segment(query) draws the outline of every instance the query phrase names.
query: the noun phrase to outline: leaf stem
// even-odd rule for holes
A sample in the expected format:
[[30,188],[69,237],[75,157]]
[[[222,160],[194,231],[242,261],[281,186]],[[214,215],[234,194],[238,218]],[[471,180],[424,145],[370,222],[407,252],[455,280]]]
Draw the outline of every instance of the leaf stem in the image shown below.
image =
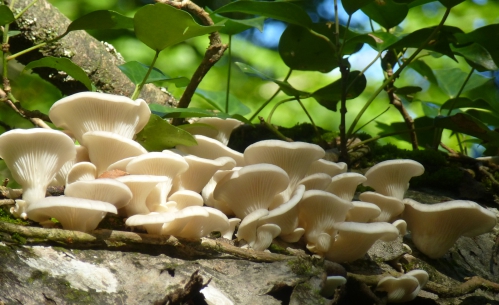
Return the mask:
[[[280,87],[279,87],[271,97],[260,106],[254,114],[250,117],[249,121],[251,121],[255,118],[256,118],[259,113],[276,97],[281,90]],[[289,78],[290,77],[293,70],[291,69],[290,69],[285,77],[283,81],[286,82]]]
[[373,137],[357,143],[356,143],[348,148],[352,150],[357,147],[364,144],[383,138],[400,134],[408,133],[412,132],[430,130],[436,127],[432,126],[426,126],[426,127],[410,129],[403,130],[401,131],[397,131],[380,135]]
[[[15,19],[17,19],[21,17],[25,12],[37,2],[39,1],[37,0],[33,0],[33,1],[20,11],[15,17]],[[12,2],[14,2],[13,0]]]
[[9,61],[16,58],[29,52],[40,48],[48,44],[48,42],[44,42],[26,49],[14,54],[7,57],[7,61]]
[[231,77],[232,57],[231,53],[232,47],[232,35],[229,35],[228,50],[228,70],[227,77],[226,94],[225,109],[225,113],[229,114],[229,103],[230,85]]
[[160,51],[156,51],[156,52],[152,61],[151,65],[150,65],[148,70],[142,81],[139,85],[137,85],[131,97],[132,101],[133,100],[137,99],[143,87],[147,82],[147,80],[151,72],[154,67],[156,61],[159,55]]
[[292,98],[285,99],[280,101],[276,103],[271,111],[268,116],[266,122],[270,124],[271,124],[271,121],[273,114],[277,108],[279,106],[284,103],[295,100],[298,98],[296,97],[290,97]]
[[311,116],[305,107],[300,98],[295,99],[297,100],[301,107],[302,108],[309,119],[312,125],[317,136],[320,138],[321,136],[317,127]]
[[400,68],[395,71],[391,77],[387,78],[379,88],[375,92],[359,112],[349,128],[347,135],[348,138],[351,135],[356,125],[364,113],[370,105],[379,94],[390,82],[401,74],[401,73],[423,49],[438,33],[441,29],[450,13],[451,8],[447,8],[442,19],[439,24],[428,37],[414,53],[410,56],[408,60],[406,60]]
[[447,113],[447,116],[449,116],[454,108],[456,102],[462,93],[466,85],[470,79],[475,70],[473,67],[468,74],[465,80],[461,86],[452,104]]

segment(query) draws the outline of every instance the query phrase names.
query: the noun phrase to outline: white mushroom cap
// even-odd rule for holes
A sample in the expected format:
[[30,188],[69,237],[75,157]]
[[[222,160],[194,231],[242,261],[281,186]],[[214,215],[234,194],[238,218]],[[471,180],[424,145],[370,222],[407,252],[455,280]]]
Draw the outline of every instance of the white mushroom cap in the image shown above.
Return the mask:
[[57,186],[61,186],[65,185],[67,180],[67,176],[69,172],[75,163],[89,161],[88,152],[88,150],[83,146],[79,145],[75,145],[76,152],[76,156],[75,159],[67,161],[61,168],[57,173],[55,178],[51,185]]
[[323,173],[316,173],[309,175],[300,180],[298,184],[300,185],[304,185],[307,191],[308,190],[314,189],[319,190],[326,190],[329,185],[331,182],[331,178],[332,177],[327,174]]
[[191,154],[203,158],[210,159],[214,160],[220,157],[230,157],[235,161],[237,166],[245,166],[243,154],[231,149],[220,142],[214,139],[201,135],[194,135],[195,140],[197,141],[198,145],[191,146],[177,145],[176,148],[181,151],[187,154]]
[[254,244],[257,238],[257,234],[258,220],[265,216],[270,212],[266,209],[259,209],[252,212],[245,217],[241,222],[237,231],[236,236],[238,240],[245,240],[249,245]]
[[90,180],[86,181],[77,181],[65,187],[65,195],[69,197],[82,198],[112,203],[118,210],[128,204],[132,198],[132,193],[128,187],[123,183],[114,179],[103,178],[103,179]]
[[321,295],[327,298],[329,298],[333,296],[337,287],[344,285],[347,281],[345,277],[341,276],[327,276],[324,285],[321,289]]
[[[231,134],[234,129],[244,124],[244,123],[238,120],[230,118],[223,119],[216,117],[204,117],[197,119],[196,123],[206,124],[214,127],[216,131],[215,136],[212,136],[211,128],[203,128],[189,129],[192,134],[197,134],[207,136],[215,139],[221,142],[222,144],[227,145]],[[204,131],[207,129],[208,132]]]
[[381,214],[377,217],[371,221],[378,222],[392,222],[403,212],[404,208],[404,204],[401,200],[394,197],[388,196],[373,192],[364,192],[359,195],[359,199],[364,202],[372,203],[378,206],[381,210]]
[[241,219],[237,218],[231,218],[227,221],[229,221],[229,227],[226,231],[222,232],[221,233],[223,237],[229,240],[232,240],[236,227],[241,223]]
[[323,159],[319,159],[311,163],[306,175],[311,175],[317,173],[324,173],[332,177],[333,177],[339,174],[345,173],[347,170],[347,164],[343,162],[334,162]]
[[362,185],[372,187],[377,192],[384,195],[393,197],[402,200],[406,191],[409,187],[409,180],[413,177],[422,175],[424,172],[424,167],[418,162],[408,159],[399,159],[397,160],[391,160],[380,162],[369,169],[365,174],[366,180]]
[[399,233],[398,229],[390,223],[381,222],[369,223],[344,222],[342,223],[335,224],[335,227],[338,231],[338,235],[326,254],[326,258],[334,262],[351,262],[363,257],[375,242],[379,239],[386,241],[390,241],[394,240],[398,237]]
[[325,155],[325,151],[318,145],[302,142],[288,142],[277,140],[265,140],[254,143],[245,149],[244,156],[245,163],[249,165],[263,163],[273,164],[283,169],[288,174],[290,182],[288,187],[284,193],[282,202],[277,201],[270,208],[275,208],[279,204],[288,200],[291,196],[295,188],[298,184],[300,180],[304,178],[312,162],[317,161]]
[[200,194],[190,190],[182,190],[174,193],[168,197],[168,201],[173,201],[177,203],[176,208],[180,210],[189,206],[203,206],[203,199],[201,195]]
[[335,223],[343,222],[349,209],[353,207],[352,203],[340,198],[333,194],[324,191],[316,190],[305,191],[302,199],[299,203],[299,226],[305,228],[305,238],[307,242],[307,248],[316,253],[321,254],[326,251],[329,244],[329,239],[336,235]]
[[139,144],[132,140],[111,132],[103,131],[91,131],[93,132],[88,132],[83,135],[83,139],[85,140],[91,162],[97,166],[97,175],[102,174],[113,163],[125,158],[146,154],[148,152]]
[[150,175],[130,175],[126,176],[122,176],[115,179],[127,185],[131,192],[132,192],[133,196],[128,205],[123,208],[125,211],[127,216],[132,216],[138,214],[147,214],[151,211],[146,207],[146,199],[147,197],[158,183],[166,182],[167,178],[166,177]]
[[269,214],[259,219],[258,224],[260,226],[267,224],[277,224],[280,228],[280,235],[284,235],[284,239],[290,240],[285,236],[288,235],[293,234],[293,238],[297,239],[293,242],[297,242],[301,236],[296,236],[294,231],[298,226],[298,203],[302,198],[305,191],[305,187],[303,185],[299,185],[296,189],[293,195],[289,201],[270,211]]
[[[23,190],[23,198],[24,204],[28,206],[33,203],[45,197],[47,187],[55,177],[56,174],[67,161],[74,160],[76,156],[76,151],[75,146],[71,138],[59,131],[39,128],[26,130],[18,129],[11,130],[0,135],[0,156],[4,161],[16,182],[22,186]],[[18,209],[12,209],[13,214],[18,217],[25,217],[25,212],[21,205]]]
[[430,258],[438,258],[444,255],[452,246],[460,236],[473,237],[491,231],[498,221],[494,213],[480,206],[476,203],[471,201],[457,200],[433,204],[423,204],[411,199],[404,199],[405,208],[402,218],[406,221],[414,243],[418,249]]
[[338,174],[332,178],[331,182],[325,191],[332,193],[345,200],[350,201],[353,199],[356,190],[358,185],[367,180],[363,175],[356,173],[349,172],[349,173]]
[[402,219],[398,219],[392,223],[398,230],[399,231],[399,235],[403,236],[407,234],[407,225],[406,221]]
[[66,185],[79,181],[85,181],[92,180],[96,179],[97,175],[97,170],[96,166],[92,163],[88,162],[81,162],[73,165],[71,169],[69,171],[66,178]]
[[218,183],[222,184],[231,177],[232,173],[241,169],[241,167],[236,167],[230,170],[219,170],[215,173],[202,190],[201,194],[203,198],[204,202],[207,206],[213,207],[221,211],[225,214],[229,216],[234,215],[234,213],[227,204],[226,202],[219,200],[214,199],[213,192],[216,187]]
[[352,201],[353,206],[354,207],[347,212],[346,221],[351,222],[356,222],[365,223],[379,216],[382,210],[376,205],[372,203],[365,202],[359,201]]
[[103,93],[91,92],[81,92],[66,97],[53,104],[49,112],[49,117],[56,126],[61,128],[70,130],[79,143],[86,145],[86,141],[82,135],[91,131],[106,131],[114,133],[130,139],[144,127],[147,123],[151,113],[147,104],[144,100],[140,99],[134,101],[127,97]]
[[289,181],[288,176],[285,171],[275,165],[267,164],[256,164],[246,166],[237,171],[233,172],[229,178],[222,183],[217,184],[213,192],[213,199],[225,202],[238,218],[243,218],[252,212],[259,209],[268,209],[275,195],[287,188]]
[[428,280],[428,274],[423,270],[413,270],[397,278],[390,276],[385,277],[381,279],[378,283],[376,290],[381,291],[387,292],[387,296],[388,302],[397,303],[407,302],[412,300],[416,298],[419,292],[426,284]]
[[255,241],[249,244],[250,247],[256,251],[262,251],[268,248],[271,244],[274,238],[275,238],[282,232],[279,226],[275,224],[265,224],[258,227],[256,233],[256,237]]
[[161,235],[162,225],[175,219],[175,213],[162,213],[153,212],[143,215],[139,214],[128,217],[125,223],[128,226],[143,226],[149,234]]
[[77,231],[90,232],[95,229],[108,212],[116,214],[117,210],[115,206],[109,203],[105,202],[80,198],[66,197],[62,195],[57,197],[47,197],[37,201],[29,206],[26,211],[29,218],[37,222],[43,223],[52,218],[56,218],[60,222],[64,229]]
[[175,235],[173,236],[189,239],[198,239],[208,235],[214,231],[226,232],[229,228],[229,222],[227,216],[218,210],[210,207],[190,206],[175,213],[175,219],[172,221],[163,225],[162,231],[162,235]]
[[179,190],[191,190],[200,193],[202,190],[217,170],[228,170],[234,168],[236,163],[231,157],[221,157],[213,160],[202,158],[192,155],[186,155],[182,157],[188,163],[189,167],[187,170],[176,177],[173,182],[172,192],[175,192]]
[[117,161],[111,164],[107,167],[106,171],[119,170],[126,172],[126,166],[136,157],[134,156],[126,158]]

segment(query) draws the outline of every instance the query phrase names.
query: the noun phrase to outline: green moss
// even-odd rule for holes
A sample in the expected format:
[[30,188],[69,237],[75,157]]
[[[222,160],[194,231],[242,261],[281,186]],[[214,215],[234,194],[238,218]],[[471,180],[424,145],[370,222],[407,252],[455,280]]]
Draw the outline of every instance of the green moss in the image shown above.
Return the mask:
[[46,272],[38,270],[34,270],[31,274],[27,281],[28,281],[29,284],[31,284],[36,281],[43,281],[50,276],[48,272]]
[[0,221],[1,221],[14,224],[24,225],[28,225],[32,222],[30,221],[26,221],[19,218],[14,217],[10,212],[10,207],[6,206],[1,206],[0,209]]
[[285,254],[289,254],[289,253],[285,248],[278,245],[274,243],[273,243],[269,246],[268,250],[273,253]]
[[23,245],[26,244],[26,238],[23,237],[17,233],[15,233],[11,235],[12,239],[18,242],[18,243]]
[[295,259],[291,260],[287,263],[290,268],[296,275],[301,276],[311,276],[315,275],[319,272],[319,268],[315,268],[314,264],[310,258],[300,258],[302,257]]

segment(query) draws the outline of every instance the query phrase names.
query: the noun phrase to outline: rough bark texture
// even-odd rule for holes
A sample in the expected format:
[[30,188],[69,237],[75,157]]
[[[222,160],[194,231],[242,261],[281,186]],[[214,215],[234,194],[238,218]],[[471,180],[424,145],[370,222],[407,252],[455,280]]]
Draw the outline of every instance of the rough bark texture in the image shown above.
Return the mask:
[[[18,61],[25,64],[33,60],[48,56],[69,58],[86,72],[98,90],[108,93],[131,96],[135,86],[116,66],[124,63],[123,59],[111,45],[98,41],[84,31],[73,31],[62,39],[40,49],[19,57]],[[65,32],[71,21],[45,0],[40,0],[23,15],[17,22],[17,26],[21,30],[21,34],[11,38],[10,42],[11,52],[14,53],[54,38]],[[42,77],[49,79],[54,84],[65,94],[88,90],[78,82],[72,81],[64,75],[59,75],[52,69],[36,69]],[[176,105],[176,100],[169,94],[152,85],[146,85],[140,96],[149,103]],[[14,12],[18,12],[33,0],[18,0],[15,4]]]

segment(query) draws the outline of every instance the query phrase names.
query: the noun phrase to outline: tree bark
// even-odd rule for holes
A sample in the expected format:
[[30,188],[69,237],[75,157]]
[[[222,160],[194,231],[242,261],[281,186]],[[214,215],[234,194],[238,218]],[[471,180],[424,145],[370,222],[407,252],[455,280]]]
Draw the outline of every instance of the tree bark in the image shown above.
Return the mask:
[[[25,64],[34,60],[49,56],[69,58],[84,70],[98,90],[103,92],[127,96],[131,96],[135,86],[121,71],[117,66],[125,62],[119,53],[110,45],[97,40],[84,31],[73,31],[63,38],[40,49],[28,53],[17,58],[20,63]],[[16,22],[21,34],[14,36],[10,39],[10,51],[14,53],[54,38],[63,33],[71,21],[63,15],[60,11],[45,0],[39,0],[36,4],[27,10]],[[40,75],[55,85],[65,94],[70,94],[87,90],[81,83],[70,80],[64,75],[59,75],[52,69],[43,69],[36,69]],[[149,103],[165,104],[175,106],[177,102],[171,94],[165,92],[153,85],[146,85],[139,96]],[[33,0],[17,0],[14,6],[14,14],[18,13]]]

